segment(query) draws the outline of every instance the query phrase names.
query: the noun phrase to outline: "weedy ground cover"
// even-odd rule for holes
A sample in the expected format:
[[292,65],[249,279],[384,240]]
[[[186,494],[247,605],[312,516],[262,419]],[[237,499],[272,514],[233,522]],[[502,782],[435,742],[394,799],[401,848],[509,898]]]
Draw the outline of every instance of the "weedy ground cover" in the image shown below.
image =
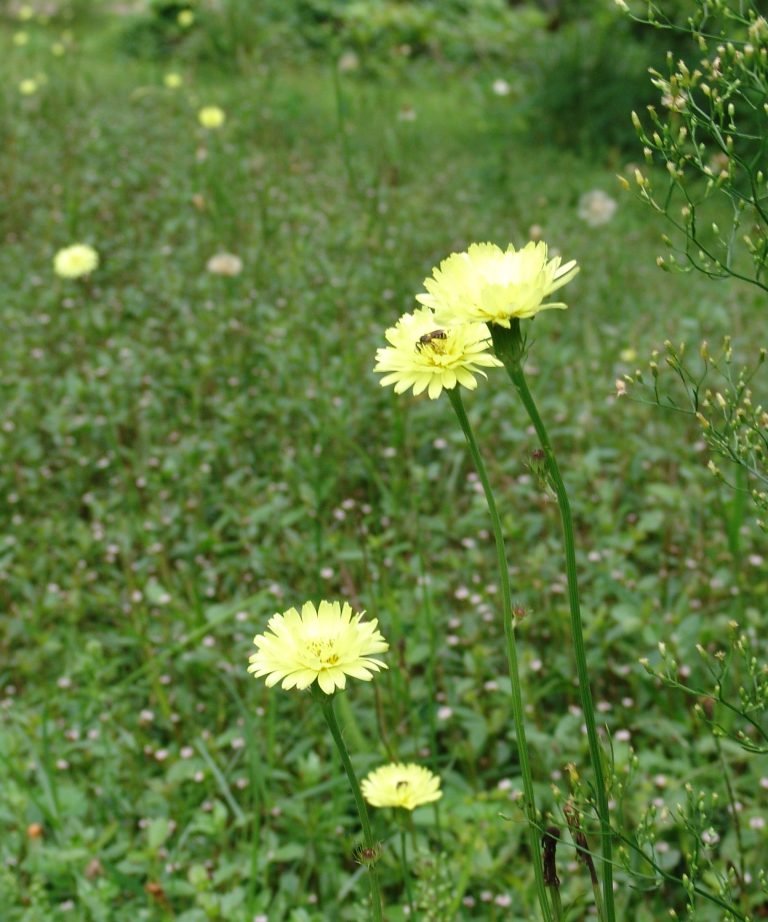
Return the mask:
[[[714,340],[728,332],[747,358],[764,333],[759,291],[658,270],[659,226],[614,180],[635,167],[616,152],[588,160],[527,140],[496,67],[423,61],[375,75],[337,68],[335,59],[250,58],[232,74],[184,61],[150,63],[117,55],[109,29],[5,21],[0,32],[0,196],[0,393],[1,490],[0,915],[3,919],[353,920],[366,918],[364,872],[352,856],[360,835],[344,777],[311,699],[266,689],[245,673],[253,637],[270,615],[308,599],[343,598],[377,618],[391,646],[386,674],[338,699],[344,732],[360,774],[390,759],[422,762],[442,778],[443,798],[413,815],[419,855],[411,859],[418,919],[533,919],[533,871],[526,850],[490,529],[480,487],[447,402],[392,398],[372,372],[375,351],[438,260],[476,240],[523,242],[541,236],[582,269],[568,289],[569,311],[535,320],[529,376],[551,429],[574,508],[589,661],[600,720],[610,741],[617,822],[626,830],[652,828],[658,867],[680,879],[693,843],[739,876],[765,852],[768,769],[710,731],[691,701],[651,678],[637,662],[663,642],[686,676],[700,674],[697,644],[714,652],[726,645],[732,619],[759,644],[767,586],[763,537],[745,508],[710,475],[699,430],[617,397],[614,382],[667,339]],[[512,393],[495,377],[465,400],[499,496],[520,620],[517,631],[537,799],[557,817],[587,759],[572,665],[556,506],[529,461],[537,444]],[[686,900],[641,862],[633,879],[617,866],[619,917],[654,922]],[[373,816],[388,920],[406,918],[396,835],[383,814]],[[588,875],[565,840],[557,855],[567,919],[585,919],[591,895]],[[52,271],[55,252],[78,241],[96,248],[100,265],[84,279],[61,279]],[[619,202],[606,210],[584,195],[597,188]],[[721,909],[702,901],[695,919],[725,919]],[[225,119],[205,128],[198,113],[215,105]],[[697,791],[720,791],[720,801],[700,807]],[[687,805],[686,825],[671,821],[678,804]]]

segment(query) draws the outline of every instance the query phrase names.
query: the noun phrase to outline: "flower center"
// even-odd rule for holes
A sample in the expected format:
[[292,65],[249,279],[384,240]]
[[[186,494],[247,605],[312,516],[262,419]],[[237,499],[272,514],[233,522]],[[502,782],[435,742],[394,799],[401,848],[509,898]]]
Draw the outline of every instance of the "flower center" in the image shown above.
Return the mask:
[[408,787],[409,783],[407,780],[399,780],[396,785],[396,789],[399,791],[403,789]]
[[307,646],[310,653],[319,660],[322,666],[335,666],[340,660],[339,654],[334,649],[334,642],[331,638],[330,639],[314,640],[308,642]]

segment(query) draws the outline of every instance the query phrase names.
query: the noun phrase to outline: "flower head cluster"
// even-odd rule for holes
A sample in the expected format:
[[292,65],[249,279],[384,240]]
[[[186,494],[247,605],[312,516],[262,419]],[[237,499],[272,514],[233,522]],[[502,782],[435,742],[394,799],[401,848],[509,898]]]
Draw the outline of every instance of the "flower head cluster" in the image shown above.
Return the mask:
[[207,129],[216,129],[222,127],[226,119],[226,114],[220,107],[214,106],[205,106],[198,111],[198,120],[201,126]]
[[385,652],[390,647],[377,628],[377,620],[362,622],[364,612],[354,613],[348,603],[321,601],[317,607],[310,601],[303,605],[300,613],[294,608],[273,616],[268,623],[268,631],[253,638],[258,651],[250,656],[248,671],[258,678],[265,676],[268,688],[282,681],[283,689],[306,689],[315,681],[323,692],[330,694],[345,688],[347,676],[367,681],[372,678],[372,673],[387,668],[385,664],[371,655]]
[[564,303],[545,300],[548,296],[571,280],[579,270],[574,260],[562,265],[560,256],[549,260],[546,243],[531,242],[518,251],[510,244],[506,251],[491,243],[472,244],[466,252],[450,254],[424,283],[427,292],[416,296],[419,302],[434,311],[436,323],[448,326],[470,322],[494,323],[508,328],[512,319],[527,319],[546,309],[567,307]]
[[87,244],[75,244],[58,251],[54,258],[54,270],[57,275],[63,278],[74,279],[90,274],[99,265],[99,257],[97,251]]
[[361,788],[364,798],[372,805],[378,807],[396,807],[412,810],[419,806],[438,800],[442,795],[440,788],[440,778],[424,767],[413,763],[392,763],[373,770],[362,782]]
[[427,391],[429,398],[436,399],[444,388],[451,389],[460,384],[470,389],[477,388],[476,374],[486,375],[481,368],[501,365],[499,361],[487,351],[490,337],[487,325],[480,323],[465,323],[454,326],[440,327],[431,309],[421,308],[401,316],[395,326],[386,331],[386,338],[390,345],[377,350],[375,371],[386,375],[380,382],[382,386],[393,384],[396,393],[402,393],[412,387],[415,395]]

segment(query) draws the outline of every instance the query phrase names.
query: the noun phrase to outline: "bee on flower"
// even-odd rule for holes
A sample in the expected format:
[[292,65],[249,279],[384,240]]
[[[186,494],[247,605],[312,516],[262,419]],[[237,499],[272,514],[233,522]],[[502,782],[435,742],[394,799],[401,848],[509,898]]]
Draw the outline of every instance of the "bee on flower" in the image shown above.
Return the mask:
[[385,375],[380,382],[382,386],[393,384],[396,393],[402,393],[412,388],[415,396],[426,391],[430,399],[437,399],[444,388],[450,390],[459,384],[471,390],[477,387],[476,373],[485,376],[484,367],[493,367],[502,364],[487,351],[490,343],[490,332],[484,323],[466,323],[455,326],[440,327],[432,310],[421,307],[412,313],[406,313],[384,334],[390,345],[377,350],[374,371]]
[[361,790],[366,801],[376,807],[393,807],[412,810],[422,805],[436,801],[442,797],[440,786],[440,778],[424,767],[413,763],[393,763],[376,768],[361,782]]

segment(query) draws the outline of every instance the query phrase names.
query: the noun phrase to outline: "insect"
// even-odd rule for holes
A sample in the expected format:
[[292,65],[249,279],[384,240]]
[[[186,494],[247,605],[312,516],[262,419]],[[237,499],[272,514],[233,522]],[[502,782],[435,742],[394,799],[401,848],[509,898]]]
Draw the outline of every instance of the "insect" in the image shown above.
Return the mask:
[[437,329],[420,336],[416,345],[416,350],[421,351],[426,346],[437,340],[447,340],[447,334],[445,330]]

